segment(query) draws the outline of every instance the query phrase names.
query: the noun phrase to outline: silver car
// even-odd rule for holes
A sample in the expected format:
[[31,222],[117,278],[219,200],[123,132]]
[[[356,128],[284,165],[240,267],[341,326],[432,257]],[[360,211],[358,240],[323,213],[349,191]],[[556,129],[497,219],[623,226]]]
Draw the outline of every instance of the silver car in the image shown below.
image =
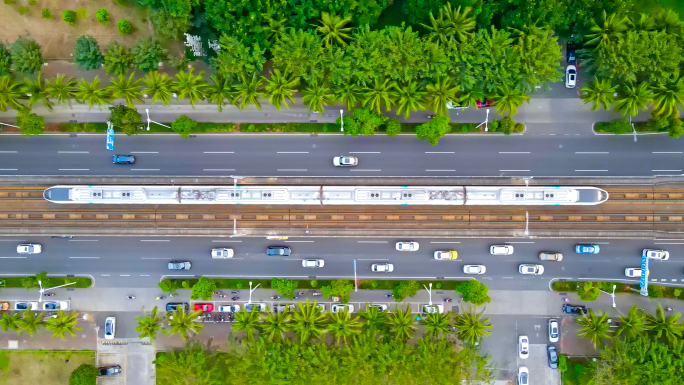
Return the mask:
[[371,269],[373,272],[392,273],[394,269],[393,264],[389,263],[375,263],[371,265]]
[[320,268],[324,267],[324,260],[322,259],[306,259],[302,261],[302,267],[309,268]]
[[186,261],[173,261],[168,263],[168,269],[171,270],[190,270],[191,266],[191,263]]
[[541,265],[531,264],[522,264],[520,265],[519,266],[519,273],[525,275],[539,275],[543,274],[545,268]]

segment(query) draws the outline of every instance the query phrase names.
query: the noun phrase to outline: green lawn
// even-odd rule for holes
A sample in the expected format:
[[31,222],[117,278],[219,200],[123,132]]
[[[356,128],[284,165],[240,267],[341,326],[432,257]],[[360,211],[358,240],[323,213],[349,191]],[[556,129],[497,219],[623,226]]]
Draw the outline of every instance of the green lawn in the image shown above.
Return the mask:
[[[70,288],[89,288],[92,284],[91,278],[79,277],[75,278],[57,277],[50,277],[50,285],[57,286],[72,282],[77,282],[71,286],[70,284]],[[0,280],[0,287],[15,288],[22,288],[22,279],[25,277],[8,277]],[[0,380],[0,385],[2,384],[1,379]]]
[[29,384],[52,385],[68,385],[70,373],[82,364],[88,364],[95,365],[95,353],[91,351],[79,352],[45,351],[30,352],[8,351],[0,351],[0,385],[24,385]]

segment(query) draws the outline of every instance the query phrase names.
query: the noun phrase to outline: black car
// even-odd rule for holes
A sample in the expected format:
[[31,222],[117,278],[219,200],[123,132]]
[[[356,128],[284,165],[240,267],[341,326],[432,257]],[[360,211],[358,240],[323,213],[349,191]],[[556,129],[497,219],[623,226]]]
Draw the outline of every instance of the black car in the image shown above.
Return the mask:
[[567,49],[567,63],[570,64],[575,64],[576,62],[576,48],[575,44],[569,43],[568,43],[566,47]]
[[101,376],[112,376],[119,375],[121,372],[121,366],[117,365],[114,366],[100,367],[96,370],[98,370],[98,375]]
[[558,367],[558,357],[557,353],[556,348],[555,346],[549,345],[547,348],[549,367],[552,369],[557,369]]
[[289,246],[269,246],[267,249],[267,255],[272,256],[290,256],[291,254],[291,250]]
[[120,154],[116,155],[113,155],[113,156],[112,160],[113,164],[134,164],[135,162],[135,156],[131,155],[125,155]]
[[579,305],[566,304],[562,307],[563,313],[570,314],[586,314],[587,312],[587,307],[583,305]]
[[176,302],[171,302],[173,303],[168,303],[166,306],[166,310],[170,312],[176,311],[179,307],[183,307],[186,313],[189,312],[189,305],[188,303]]

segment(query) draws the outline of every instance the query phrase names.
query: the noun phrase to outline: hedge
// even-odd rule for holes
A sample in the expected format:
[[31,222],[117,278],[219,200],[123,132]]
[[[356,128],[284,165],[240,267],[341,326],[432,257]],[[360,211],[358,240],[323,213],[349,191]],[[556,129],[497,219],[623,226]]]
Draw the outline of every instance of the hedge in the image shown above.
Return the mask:
[[[676,287],[654,285],[648,284],[649,298],[663,298],[684,299],[684,288]],[[616,287],[616,293],[630,293],[640,295],[639,290],[639,285],[633,285],[617,282],[601,282],[601,290],[611,293],[614,284]],[[554,291],[569,292],[576,292],[578,283],[583,283],[588,281],[555,281],[551,284]]]
[[[218,289],[249,289],[249,282],[252,281],[252,289],[260,284],[259,288],[271,288],[271,279],[221,279],[213,279],[216,283]],[[391,290],[401,282],[401,280],[359,280],[358,285],[359,289],[370,290]],[[444,281],[418,281],[419,285],[423,285],[428,286],[431,282],[433,285],[433,290],[454,290],[462,281],[454,280]],[[330,285],[333,280],[295,280],[298,289],[319,289],[320,287]],[[181,288],[191,288],[199,279],[174,279],[178,283]],[[182,287],[184,282],[187,282],[186,287]],[[163,281],[174,280],[172,279],[166,279]],[[311,286],[313,282],[316,286]]]
[[[92,283],[91,279],[86,277],[77,277],[73,278],[61,277],[49,277],[50,285],[57,286],[72,282],[76,282],[76,284],[68,286],[68,288],[87,288],[91,287]],[[25,277],[10,277],[0,279],[0,281],[4,281],[5,285],[0,287],[9,288],[23,288],[22,281]]]

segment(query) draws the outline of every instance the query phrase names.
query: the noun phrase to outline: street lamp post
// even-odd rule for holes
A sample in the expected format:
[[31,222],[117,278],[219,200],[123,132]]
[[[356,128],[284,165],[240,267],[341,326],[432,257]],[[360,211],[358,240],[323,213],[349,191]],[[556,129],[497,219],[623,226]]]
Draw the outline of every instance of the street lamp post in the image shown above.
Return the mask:
[[424,285],[423,285],[428,292],[429,296],[429,306],[433,305],[432,304],[431,295],[431,291],[432,283],[429,283],[429,288]]
[[340,109],[341,121],[341,132],[344,132],[343,117],[343,111],[344,110]]
[[612,307],[616,309],[615,296],[616,285],[613,285],[613,289],[612,293],[604,292],[606,291],[600,290],[600,291],[608,295],[612,298]]
[[17,126],[13,125],[0,122],[0,125],[11,126],[9,127],[20,128]]
[[257,284],[253,289],[252,287],[252,283],[250,280],[249,284],[250,288],[249,296],[249,300],[248,303],[251,304],[251,300],[252,292],[257,289],[260,285],[261,284]]

